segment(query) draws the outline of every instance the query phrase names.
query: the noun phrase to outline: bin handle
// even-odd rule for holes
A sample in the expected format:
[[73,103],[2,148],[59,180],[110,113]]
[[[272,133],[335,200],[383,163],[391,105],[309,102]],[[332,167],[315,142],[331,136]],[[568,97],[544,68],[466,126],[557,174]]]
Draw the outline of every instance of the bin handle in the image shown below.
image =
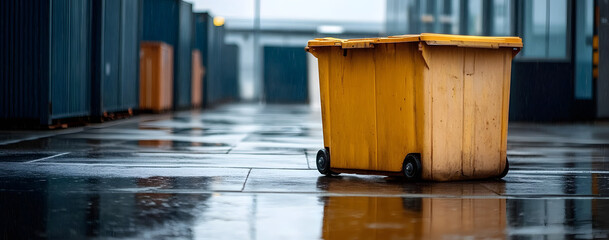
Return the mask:
[[458,40],[451,40],[449,41],[424,41],[429,45],[454,45],[460,47],[466,47],[485,48],[498,49],[499,47],[499,43],[483,42],[466,41]]
[[316,53],[315,48],[311,48],[307,46],[306,48],[305,46],[305,51],[311,53],[314,57],[318,58],[317,51]]
[[512,53],[512,58],[514,58],[522,49],[522,47],[514,47]]
[[419,42],[418,47],[418,49],[421,53],[421,55],[426,66],[428,70],[429,68],[429,53],[430,52],[426,51],[427,44],[423,42]]
[[341,47],[344,49],[366,48],[374,48],[374,40],[370,40],[366,39],[368,40],[363,40],[349,41],[349,40],[341,42]]

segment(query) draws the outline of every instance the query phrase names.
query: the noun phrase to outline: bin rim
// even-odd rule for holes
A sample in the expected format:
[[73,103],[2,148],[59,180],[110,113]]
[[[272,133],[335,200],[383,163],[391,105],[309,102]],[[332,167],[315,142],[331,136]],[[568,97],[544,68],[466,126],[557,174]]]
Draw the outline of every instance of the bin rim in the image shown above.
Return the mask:
[[522,40],[520,37],[498,36],[481,36],[461,35],[426,33],[414,34],[372,38],[348,39],[330,38],[332,37],[322,38],[318,38],[308,41],[307,48],[316,47],[323,47],[334,46],[341,47],[345,49],[354,48],[373,48],[374,44],[393,43],[416,42],[424,42],[429,45],[449,45],[463,47],[492,48],[506,47],[521,48],[523,47]]

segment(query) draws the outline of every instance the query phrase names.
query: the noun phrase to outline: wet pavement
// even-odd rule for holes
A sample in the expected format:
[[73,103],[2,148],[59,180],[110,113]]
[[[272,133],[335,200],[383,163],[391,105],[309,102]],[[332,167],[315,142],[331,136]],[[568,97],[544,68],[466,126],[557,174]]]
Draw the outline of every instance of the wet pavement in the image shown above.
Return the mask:
[[495,180],[437,183],[429,182],[407,183],[397,178],[343,174],[336,177],[322,177],[315,168],[315,153],[323,145],[320,114],[309,110],[308,106],[274,106],[235,104],[204,112],[183,112],[172,115],[146,115],[124,120],[58,131],[0,132],[0,239],[48,238],[57,239],[107,238],[118,239],[447,239],[609,239],[609,125],[604,123],[545,125],[513,123],[509,126],[508,148],[511,170],[503,180]]

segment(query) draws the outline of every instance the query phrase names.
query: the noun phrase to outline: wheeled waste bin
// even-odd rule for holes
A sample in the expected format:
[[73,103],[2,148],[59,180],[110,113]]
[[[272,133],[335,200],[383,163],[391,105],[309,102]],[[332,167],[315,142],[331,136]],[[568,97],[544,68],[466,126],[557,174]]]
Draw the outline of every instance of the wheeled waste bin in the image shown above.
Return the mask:
[[317,153],[317,169],[323,174],[354,173],[392,175],[402,175],[409,179],[419,179],[441,181],[504,177],[509,168],[506,155],[511,61],[523,46],[520,37],[486,37],[422,33],[418,35],[406,35],[389,37],[345,40],[332,38],[309,40],[306,50],[318,58],[322,111],[324,148]]

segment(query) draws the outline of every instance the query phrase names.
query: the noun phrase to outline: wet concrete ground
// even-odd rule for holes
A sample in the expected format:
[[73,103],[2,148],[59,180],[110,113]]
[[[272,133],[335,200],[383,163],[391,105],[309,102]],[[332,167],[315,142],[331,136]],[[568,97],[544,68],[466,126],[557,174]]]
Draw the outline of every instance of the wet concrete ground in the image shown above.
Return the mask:
[[314,155],[322,145],[320,115],[303,106],[228,105],[211,111],[201,112],[184,112],[173,115],[151,115],[86,127],[58,131],[0,132],[0,239],[44,238],[65,239],[100,238],[161,239],[413,239],[609,239],[609,125],[562,124],[554,125],[510,124],[508,154],[512,171],[502,180],[438,183],[406,183],[394,178],[344,174],[337,177],[322,177],[315,168]]

